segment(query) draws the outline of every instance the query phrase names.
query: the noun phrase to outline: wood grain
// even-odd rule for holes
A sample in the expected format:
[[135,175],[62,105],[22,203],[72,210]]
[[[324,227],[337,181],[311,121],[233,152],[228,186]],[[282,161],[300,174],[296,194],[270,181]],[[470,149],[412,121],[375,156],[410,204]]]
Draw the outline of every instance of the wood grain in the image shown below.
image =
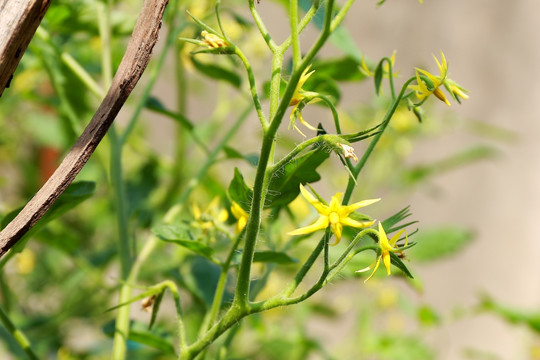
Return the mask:
[[83,167],[106,133],[121,108],[143,73],[150,59],[153,48],[157,41],[163,15],[168,0],[145,0],[140,14],[124,56],[107,94],[87,127],[55,172],[43,186],[21,211],[0,233],[0,257],[4,255],[26,232],[33,227],[36,223],[58,198]]
[[51,0],[0,0],[0,96],[2,95],[5,88],[9,87],[13,74],[19,63],[26,49],[49,6]]

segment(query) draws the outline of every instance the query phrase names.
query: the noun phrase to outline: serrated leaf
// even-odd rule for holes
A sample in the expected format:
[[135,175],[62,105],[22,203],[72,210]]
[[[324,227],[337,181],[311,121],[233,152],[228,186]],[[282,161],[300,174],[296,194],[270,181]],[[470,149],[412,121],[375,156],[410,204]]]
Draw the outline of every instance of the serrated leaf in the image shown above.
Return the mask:
[[423,229],[415,236],[416,246],[408,251],[408,255],[412,260],[417,262],[438,260],[437,259],[454,254],[463,249],[472,240],[473,236],[472,232],[468,229],[457,227],[443,227],[430,230]]
[[320,165],[329,157],[330,153],[321,147],[317,147],[303,155],[295,158],[280,169],[276,169],[270,182],[265,205],[266,208],[280,207],[288,204],[296,198],[300,192],[299,185],[301,184],[312,183],[320,180],[321,176],[317,173],[316,169]]
[[152,232],[162,240],[176,244],[186,248],[204,257],[211,259],[214,252],[214,250],[200,242],[195,240],[192,234],[187,226],[180,224],[175,224],[171,225],[160,225],[153,228]]
[[231,200],[236,202],[239,205],[247,212],[249,213],[250,211],[251,200],[253,195],[253,192],[251,188],[247,186],[243,177],[238,168],[235,168],[234,172],[234,176],[230,183],[228,191],[230,196]]
[[219,65],[215,64],[206,63],[199,61],[193,56],[191,59],[195,68],[202,74],[208,77],[219,80],[223,80],[228,82],[236,88],[240,88],[242,82],[242,78],[235,72]]
[[298,262],[298,260],[291,257],[284,252],[268,251],[259,251],[255,253],[253,262],[273,263],[282,264],[290,264]]

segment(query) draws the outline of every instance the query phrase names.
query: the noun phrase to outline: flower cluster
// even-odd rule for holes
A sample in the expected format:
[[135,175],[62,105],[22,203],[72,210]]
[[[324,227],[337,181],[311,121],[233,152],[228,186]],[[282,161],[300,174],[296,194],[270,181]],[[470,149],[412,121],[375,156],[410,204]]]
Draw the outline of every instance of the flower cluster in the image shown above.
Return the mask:
[[440,75],[436,76],[423,69],[416,68],[416,79],[417,85],[413,85],[409,86],[410,89],[415,91],[419,100],[423,101],[432,94],[440,100],[450,106],[450,103],[440,88],[444,86],[454,99],[460,103],[462,99],[468,99],[467,91],[452,80],[448,78],[448,64],[443,52],[441,50],[441,62],[433,55],[439,69]]

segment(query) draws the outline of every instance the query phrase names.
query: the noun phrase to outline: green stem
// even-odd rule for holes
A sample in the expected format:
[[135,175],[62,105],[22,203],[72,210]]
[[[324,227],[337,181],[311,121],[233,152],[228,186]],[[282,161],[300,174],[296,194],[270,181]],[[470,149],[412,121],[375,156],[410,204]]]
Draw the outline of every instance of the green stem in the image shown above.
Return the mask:
[[371,155],[375,147],[386,129],[402,98],[408,86],[411,82],[415,80],[415,77],[412,77],[405,82],[398,96],[393,101],[390,107],[387,111],[384,117],[378,133],[374,136],[359,162],[352,172],[353,177],[349,179],[348,183],[343,199],[342,204],[345,205],[349,202],[354,188],[356,183],[355,181],[365,165],[367,161]]
[[249,0],[249,5],[250,11],[255,22],[263,38],[272,52],[275,52],[277,48],[276,44],[272,39],[265,25],[256,9],[254,0]]
[[332,33],[340,24],[343,20],[346,14],[347,14],[355,0],[348,0],[343,7],[339,10],[331,24],[330,29]]
[[50,35],[41,25],[36,32],[37,37],[43,40],[57,52],[62,62],[72,71],[74,75],[78,77],[81,81],[89,90],[93,94],[98,98],[101,99],[105,96],[105,92],[101,87],[83,67],[68,53],[64,52],[59,48],[51,41]]
[[292,55],[293,63],[292,70],[294,71],[300,62],[301,60],[301,54],[299,37],[298,26],[298,1],[294,0],[289,0],[289,17],[291,30],[292,42],[292,47],[293,57]]
[[[124,282],[120,290],[119,303],[126,303],[132,296],[132,289],[131,282],[127,281],[132,265],[132,259],[130,247],[130,239],[128,231],[128,225],[127,202],[122,171],[122,144],[113,125],[108,133],[111,144],[111,166],[110,170],[111,182],[114,192],[117,216],[118,230],[118,246],[121,268],[121,278]],[[114,360],[123,360],[126,356],[126,344],[129,334],[129,328],[130,306],[125,306],[118,309],[114,336],[113,357]]]
[[250,90],[255,108],[259,119],[264,130],[266,130],[268,126],[268,121],[265,116],[260,102],[255,81],[255,77],[253,73],[251,65],[248,60],[243,53],[239,48],[235,47],[235,53],[241,60],[246,70],[250,86]]
[[101,57],[103,89],[109,89],[111,85],[113,76],[112,64],[111,25],[110,20],[111,0],[106,0],[103,2],[98,2],[97,6],[99,31],[102,49]]
[[[122,150],[123,144],[116,131],[114,124],[109,129],[108,134],[111,144],[110,174],[114,195],[117,214],[118,237],[118,246],[121,269],[121,279],[124,280],[120,290],[119,299],[119,303],[125,303],[132,297],[132,289],[131,284],[127,281],[132,265],[132,258],[129,244],[127,203],[122,172]],[[111,2],[108,0],[104,3],[99,3],[98,10],[98,18],[100,35],[102,43],[102,75],[104,88],[109,89],[112,82],[112,57],[110,11],[111,11]],[[130,306],[124,306],[119,309],[116,318],[113,346],[113,360],[125,360],[127,351],[126,344],[129,334],[129,328]]]
[[221,271],[216,288],[210,312],[205,322],[201,327],[200,335],[204,334],[204,332],[208,330],[209,327],[213,325],[216,319],[218,314],[221,307],[224,292],[231,263],[235,253],[242,239],[243,239],[244,231],[242,231],[236,238],[235,242],[229,251],[227,258],[221,266]]
[[320,99],[327,104],[330,109],[331,110],[337,134],[341,135],[342,134],[339,120],[339,115],[333,103],[326,96],[319,94],[314,98],[318,98]]
[[316,144],[323,139],[324,135],[320,135],[309,139],[303,142],[296,146],[293,150],[267,170],[272,173],[282,168],[288,163],[297,155],[305,149],[312,145]]
[[335,1],[329,0],[325,18],[325,25],[318,39],[292,76],[275,114],[272,118],[268,131],[264,135],[254,183],[253,196],[249,218],[246,227],[246,239],[243,253],[238,273],[238,277],[234,300],[231,309],[234,313],[237,309],[246,310],[249,308],[249,294],[251,266],[260,228],[262,210],[269,180],[267,169],[274,141],[275,135],[277,131],[292,97],[302,72],[308,65],[329,36],[330,24],[332,17],[331,10]]
[[[315,15],[318,9],[320,4],[320,0],[315,0],[312,5],[308,11],[300,21],[297,26],[298,30],[298,34],[300,34],[309,23]],[[287,38],[280,46],[280,50],[283,52],[291,46],[292,42],[292,34],[287,37]]]
[[270,84],[270,99],[269,114],[270,118],[273,118],[277,110],[279,104],[279,100],[281,85],[281,74],[283,59],[283,52],[281,50],[274,52],[272,60],[272,68]]
[[29,359],[34,360],[38,360],[39,358],[34,352],[31,347],[31,343],[30,342],[22,330],[18,329],[14,324],[9,317],[4,311],[0,305],[0,320],[4,326],[11,335],[16,342],[20,345],[22,349],[26,354]]

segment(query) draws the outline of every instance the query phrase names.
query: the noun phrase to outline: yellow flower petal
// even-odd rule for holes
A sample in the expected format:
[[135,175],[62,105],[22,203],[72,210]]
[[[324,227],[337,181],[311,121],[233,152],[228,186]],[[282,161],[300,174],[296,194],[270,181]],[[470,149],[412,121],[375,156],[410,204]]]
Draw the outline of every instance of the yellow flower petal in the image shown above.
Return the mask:
[[329,225],[328,217],[322,216],[316,221],[316,222],[311,225],[288,232],[288,235],[302,235],[311,233],[319,230],[323,230],[327,228]]

